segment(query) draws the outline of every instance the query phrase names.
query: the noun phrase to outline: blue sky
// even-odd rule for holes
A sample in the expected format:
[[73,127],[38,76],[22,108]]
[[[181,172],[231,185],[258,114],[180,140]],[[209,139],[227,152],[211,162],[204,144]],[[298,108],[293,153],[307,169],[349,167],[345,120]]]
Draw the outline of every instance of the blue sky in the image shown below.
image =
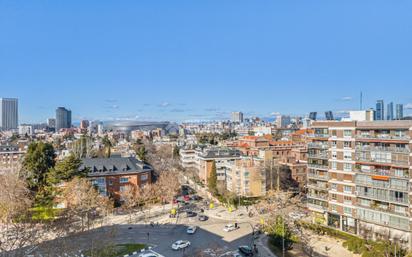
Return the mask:
[[377,98],[406,104],[412,103],[412,2],[404,0],[392,1],[329,1],[274,1],[215,0],[202,1],[184,0],[79,1],[41,1],[0,0],[0,97],[19,97],[21,122],[39,122],[53,115],[57,105],[71,108],[75,119],[85,118],[96,119],[185,120],[228,118],[228,112],[239,110],[249,115],[268,116],[274,113],[305,114],[311,111],[322,112],[329,109],[337,112],[359,108],[359,92],[363,90],[365,106],[372,108]]

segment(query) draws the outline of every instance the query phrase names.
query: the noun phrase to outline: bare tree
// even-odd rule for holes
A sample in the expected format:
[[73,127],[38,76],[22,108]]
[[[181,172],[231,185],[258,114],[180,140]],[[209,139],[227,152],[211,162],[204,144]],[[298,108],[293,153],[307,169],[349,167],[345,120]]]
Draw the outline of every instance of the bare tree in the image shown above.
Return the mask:
[[157,182],[159,190],[159,195],[163,203],[168,202],[172,202],[173,204],[173,199],[179,191],[181,186],[176,174],[174,172],[168,171],[164,171],[166,172],[161,173],[159,178]]

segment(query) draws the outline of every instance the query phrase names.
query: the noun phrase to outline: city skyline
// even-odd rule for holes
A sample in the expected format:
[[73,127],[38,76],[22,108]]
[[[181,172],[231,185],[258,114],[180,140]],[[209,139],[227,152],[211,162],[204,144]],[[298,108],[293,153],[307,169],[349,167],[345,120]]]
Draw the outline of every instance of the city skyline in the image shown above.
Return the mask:
[[[55,107],[65,106],[73,110],[73,120],[89,119],[185,120],[229,119],[231,111],[242,111],[247,116],[271,117],[275,114],[304,115],[312,111],[320,113],[331,110],[335,113],[359,109],[360,91],[363,91],[363,107],[374,107],[377,99],[404,104],[406,116],[411,114],[412,97],[404,92],[412,83],[410,74],[412,54],[409,11],[412,3],[405,2],[400,4],[374,0],[372,13],[371,4],[348,0],[343,3],[265,3],[209,1],[205,3],[173,3],[165,1],[161,4],[142,1],[124,4],[102,3],[97,4],[72,1],[64,4],[50,3],[4,2],[0,4],[0,11],[5,22],[0,23],[5,40],[0,41],[0,80],[1,96],[19,98],[20,123],[43,122],[54,115]],[[76,19],[71,18],[76,12]]]

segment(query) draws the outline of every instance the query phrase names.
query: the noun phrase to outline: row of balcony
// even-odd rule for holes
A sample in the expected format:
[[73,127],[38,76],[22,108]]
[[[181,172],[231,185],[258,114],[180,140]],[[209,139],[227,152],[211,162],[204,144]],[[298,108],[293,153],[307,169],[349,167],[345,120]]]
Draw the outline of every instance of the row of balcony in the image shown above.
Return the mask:
[[393,159],[379,158],[367,156],[361,156],[357,155],[356,157],[356,161],[362,162],[366,162],[384,164],[392,164],[396,165],[409,166],[409,160],[399,160]]
[[308,148],[321,149],[329,149],[329,145],[326,143],[327,144],[315,142],[310,142],[312,143],[308,143]]
[[329,166],[327,165],[316,164],[312,163],[308,163],[308,167],[313,169],[317,169],[328,170],[329,168]]
[[409,147],[393,147],[375,146],[366,145],[364,146],[359,145],[354,148],[358,151],[368,152],[370,151],[383,152],[387,152],[405,154],[409,154],[410,152],[410,151]]
[[401,174],[396,174],[393,170],[375,169],[369,169],[367,170],[358,168],[354,170],[359,174],[372,175],[376,175],[392,177],[400,178],[409,179],[409,172],[406,171],[405,173]]
[[409,198],[407,197],[401,197],[403,198],[391,196],[387,194],[381,194],[367,193],[360,191],[361,192],[357,192],[357,196],[375,200],[402,204],[408,204],[409,202]]
[[358,134],[357,136],[356,134],[356,139],[373,139],[390,140],[410,140],[410,136],[406,135],[402,135],[384,134]]

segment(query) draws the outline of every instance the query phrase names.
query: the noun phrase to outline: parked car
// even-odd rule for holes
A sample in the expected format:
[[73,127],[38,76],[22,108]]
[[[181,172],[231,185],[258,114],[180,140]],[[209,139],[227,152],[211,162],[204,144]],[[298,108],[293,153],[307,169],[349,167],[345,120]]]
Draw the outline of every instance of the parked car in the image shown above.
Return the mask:
[[199,215],[199,216],[198,220],[201,221],[207,221],[208,220],[208,216],[204,215]]
[[172,244],[172,249],[174,250],[178,250],[183,249],[189,247],[191,243],[189,242],[191,241],[183,240],[180,240],[176,241],[176,242]]
[[239,228],[236,224],[229,224],[225,225],[225,226],[223,230],[226,232],[234,231],[235,230]]
[[193,217],[197,216],[197,213],[196,213],[192,211],[187,211],[186,213],[186,217]]
[[239,248],[238,248],[241,253],[247,256],[253,256],[253,251],[251,247],[246,245],[242,245],[244,246],[239,246]]
[[189,234],[194,234],[196,232],[197,228],[196,226],[189,226],[186,231],[188,235]]

